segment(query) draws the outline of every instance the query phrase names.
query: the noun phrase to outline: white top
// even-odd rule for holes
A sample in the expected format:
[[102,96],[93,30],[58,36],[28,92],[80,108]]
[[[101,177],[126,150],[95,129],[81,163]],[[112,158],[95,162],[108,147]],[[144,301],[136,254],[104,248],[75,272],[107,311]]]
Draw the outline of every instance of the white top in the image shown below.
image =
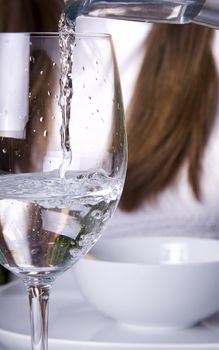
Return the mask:
[[[203,197],[202,202],[198,202],[194,197],[187,179],[186,165],[182,170],[180,174],[178,183],[173,187],[169,188],[160,194],[156,201],[153,205],[147,203],[140,209],[131,213],[123,212],[118,208],[105,231],[104,236],[139,235],[184,235],[204,237],[219,237],[219,110],[213,130],[204,154],[203,163],[203,175],[201,179],[201,185]],[[142,44],[150,28],[151,24],[113,20],[86,18],[86,24],[81,20],[78,27],[80,31],[84,29],[96,31],[106,31],[112,34],[120,72],[125,108],[127,107],[131,96],[133,92],[134,86],[143,56],[144,48]],[[215,31],[213,49],[216,60],[218,71],[219,73],[219,31]]]

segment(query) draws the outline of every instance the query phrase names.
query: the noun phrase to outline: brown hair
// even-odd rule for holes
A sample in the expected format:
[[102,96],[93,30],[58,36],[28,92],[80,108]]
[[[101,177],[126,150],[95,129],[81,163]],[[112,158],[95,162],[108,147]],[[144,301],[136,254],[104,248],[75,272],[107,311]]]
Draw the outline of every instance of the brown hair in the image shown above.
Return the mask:
[[188,179],[196,198],[201,199],[199,180],[201,172],[201,158],[212,127],[216,110],[216,104],[218,89],[218,78],[212,51],[212,44],[213,30],[192,24],[182,26],[166,24],[155,24],[152,28],[146,42],[146,52],[137,82],[131,105],[128,127],[129,159],[126,181],[120,205],[124,210],[128,211],[136,209],[145,201],[153,199],[162,191],[176,181],[178,173],[185,161],[188,163]]
[[0,0],[0,18],[1,16],[0,25],[0,32],[50,32],[58,31],[58,24],[60,16],[64,6],[64,0]]

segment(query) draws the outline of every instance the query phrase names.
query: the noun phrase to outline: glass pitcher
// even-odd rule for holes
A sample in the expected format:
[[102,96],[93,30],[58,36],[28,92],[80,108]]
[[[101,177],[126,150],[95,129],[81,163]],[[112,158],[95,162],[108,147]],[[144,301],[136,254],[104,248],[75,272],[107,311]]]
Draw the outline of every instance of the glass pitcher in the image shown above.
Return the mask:
[[126,20],[153,22],[178,23],[180,24],[192,22],[216,28],[219,28],[219,0],[124,0],[65,0],[66,5],[65,10],[66,15],[70,20],[74,21],[78,16],[82,15],[99,17],[116,18]]

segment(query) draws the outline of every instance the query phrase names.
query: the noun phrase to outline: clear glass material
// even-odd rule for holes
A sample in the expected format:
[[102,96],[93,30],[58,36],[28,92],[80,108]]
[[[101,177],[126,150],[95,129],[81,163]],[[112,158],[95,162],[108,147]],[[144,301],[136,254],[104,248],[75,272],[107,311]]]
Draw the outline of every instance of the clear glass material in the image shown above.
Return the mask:
[[219,29],[219,1],[217,0],[205,0],[205,2],[201,10],[198,14],[193,20],[193,22],[199,24],[203,25],[217,29]]
[[193,22],[203,25],[219,29],[219,0],[128,0],[124,1],[116,0],[67,0],[65,10],[67,17],[73,21],[80,15],[114,18],[126,20],[166,23],[172,23],[181,24]]
[[82,1],[74,0],[67,0],[65,11],[67,15],[72,21],[80,15],[84,15],[93,16],[114,18],[130,20],[153,22],[185,23],[190,22],[196,17],[202,8],[205,0],[128,0],[124,1],[116,0],[80,0]]
[[60,47],[59,36],[55,34],[42,35],[26,34],[0,34],[0,82],[1,86],[0,91],[0,264],[22,278],[27,288],[30,302],[32,350],[47,350],[48,312],[48,304],[50,287],[55,278],[69,268],[95,244],[116,208],[123,186],[127,160],[127,153],[123,106],[117,64],[110,35],[98,34],[69,36],[67,51],[63,53],[60,60]]

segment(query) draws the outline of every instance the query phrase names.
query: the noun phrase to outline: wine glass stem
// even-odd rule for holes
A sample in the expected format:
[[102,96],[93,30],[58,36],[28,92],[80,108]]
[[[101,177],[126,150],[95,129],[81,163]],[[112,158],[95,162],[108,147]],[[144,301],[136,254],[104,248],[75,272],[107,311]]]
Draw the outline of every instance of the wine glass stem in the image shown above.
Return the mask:
[[49,295],[51,284],[41,285],[27,285],[27,289],[29,297],[30,311],[31,335],[32,350],[48,350],[48,309]]

